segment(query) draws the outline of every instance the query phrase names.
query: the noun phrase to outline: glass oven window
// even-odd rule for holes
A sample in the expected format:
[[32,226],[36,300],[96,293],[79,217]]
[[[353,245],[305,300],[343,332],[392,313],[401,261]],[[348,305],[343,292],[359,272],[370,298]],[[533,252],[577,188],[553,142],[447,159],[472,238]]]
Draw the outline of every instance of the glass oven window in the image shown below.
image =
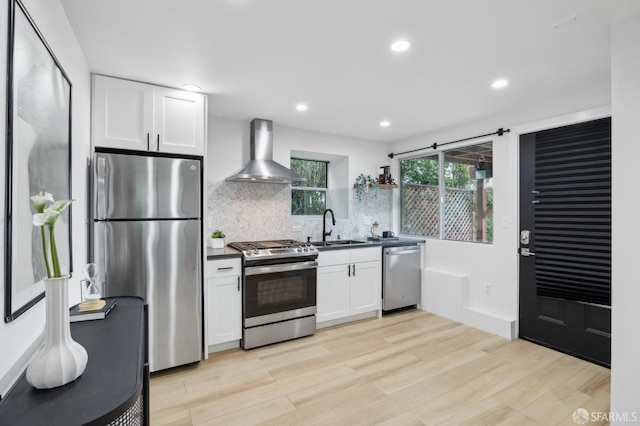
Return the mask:
[[310,270],[281,272],[247,276],[244,290],[245,306],[245,317],[247,318],[299,309],[316,305],[316,269]]
[[257,302],[259,306],[287,303],[304,300],[306,291],[305,281],[303,278],[295,277],[288,278],[274,281],[262,281],[258,283],[258,293]]

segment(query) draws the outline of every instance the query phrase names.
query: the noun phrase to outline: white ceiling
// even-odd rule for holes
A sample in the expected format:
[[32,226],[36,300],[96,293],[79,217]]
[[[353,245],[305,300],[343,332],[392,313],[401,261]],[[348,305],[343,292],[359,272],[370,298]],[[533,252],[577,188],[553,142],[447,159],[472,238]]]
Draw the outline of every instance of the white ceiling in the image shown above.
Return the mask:
[[[382,142],[396,141],[420,134],[494,116],[519,116],[543,112],[553,115],[610,103],[610,29],[614,23],[640,14],[640,0],[196,0],[61,0],[92,72],[180,88],[185,83],[197,83],[208,96],[210,116],[248,120],[255,117],[274,120],[277,125]],[[389,45],[401,36],[409,40],[413,47],[403,54],[391,53]],[[509,87],[498,91],[489,86],[498,77],[509,79]],[[298,102],[306,102],[310,109],[303,114],[294,109]],[[580,17],[554,29],[554,25],[574,15]],[[384,118],[392,124],[384,129],[377,125]]]

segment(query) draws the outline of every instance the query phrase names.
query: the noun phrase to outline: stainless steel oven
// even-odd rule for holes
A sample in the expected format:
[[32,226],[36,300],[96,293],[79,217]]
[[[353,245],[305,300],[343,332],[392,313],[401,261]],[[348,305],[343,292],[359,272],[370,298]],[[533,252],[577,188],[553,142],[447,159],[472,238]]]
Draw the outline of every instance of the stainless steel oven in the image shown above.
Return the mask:
[[[315,334],[316,327],[317,249],[290,239],[272,242],[231,243],[230,246],[242,249],[244,262],[243,285],[243,329],[242,348],[248,349],[295,338]],[[258,246],[263,248],[245,249],[249,243],[252,247]]]

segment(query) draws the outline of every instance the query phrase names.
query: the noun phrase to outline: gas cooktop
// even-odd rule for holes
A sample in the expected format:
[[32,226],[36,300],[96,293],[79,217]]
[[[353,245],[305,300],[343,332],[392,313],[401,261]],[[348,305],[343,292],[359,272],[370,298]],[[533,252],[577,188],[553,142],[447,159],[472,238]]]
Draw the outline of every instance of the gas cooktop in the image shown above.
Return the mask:
[[264,258],[282,258],[306,256],[317,256],[318,252],[313,245],[294,240],[267,240],[263,241],[232,242],[227,245],[242,252],[244,257],[253,259]]

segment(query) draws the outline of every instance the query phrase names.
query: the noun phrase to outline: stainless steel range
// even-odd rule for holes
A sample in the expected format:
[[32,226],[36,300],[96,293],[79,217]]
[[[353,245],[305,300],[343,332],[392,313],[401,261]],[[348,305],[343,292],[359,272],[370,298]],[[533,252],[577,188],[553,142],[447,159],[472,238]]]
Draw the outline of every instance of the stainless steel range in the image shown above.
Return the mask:
[[247,349],[314,334],[316,329],[316,306],[317,262],[318,251],[314,246],[293,240],[277,240],[273,241],[233,242],[228,245],[242,252],[244,265],[243,280],[243,329],[242,348]]

